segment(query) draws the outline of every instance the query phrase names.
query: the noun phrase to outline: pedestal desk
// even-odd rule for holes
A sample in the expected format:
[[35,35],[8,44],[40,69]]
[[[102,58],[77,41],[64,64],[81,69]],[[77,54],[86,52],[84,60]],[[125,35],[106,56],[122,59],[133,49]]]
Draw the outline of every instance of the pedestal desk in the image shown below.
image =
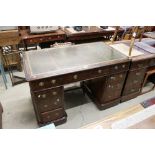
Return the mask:
[[[67,38],[66,39],[68,42],[79,43],[91,42],[104,40],[109,40],[112,36],[113,34],[114,36],[115,28],[112,27],[107,29],[103,29],[99,27],[95,26],[83,26],[83,27],[82,31],[76,31],[72,28],[64,28],[64,30],[66,34]],[[118,31],[118,32],[117,36],[121,36],[123,34],[124,30],[120,28]]]
[[27,51],[27,46],[33,44],[34,44],[49,42],[64,41],[66,38],[65,32],[64,31],[60,29],[54,32],[47,33],[37,34],[31,34],[29,29],[22,29],[24,30],[20,30],[21,37],[24,43],[24,44]]
[[[53,48],[38,50],[28,51],[23,54],[24,69],[27,81],[29,81],[31,95],[37,119],[39,125],[45,124],[50,122],[54,122],[56,126],[66,121],[67,116],[65,111],[63,102],[64,98],[64,85],[76,82],[82,81],[82,86],[85,91],[85,83],[83,86],[83,81],[87,81],[91,79],[93,85],[92,90],[92,94],[94,98],[96,98],[95,102],[100,109],[104,109],[119,103],[121,98],[121,94],[127,72],[129,68],[130,63],[128,57],[107,45],[102,42],[94,42],[96,43],[91,43],[76,45],[65,47]],[[93,91],[95,87],[96,92]]]
[[[132,51],[132,55],[129,58],[131,61],[130,67],[126,78],[124,87],[122,93],[122,97],[121,101],[123,102],[136,97],[139,95],[140,95],[144,78],[147,71],[150,67],[155,66],[155,50],[154,45],[155,47],[155,41],[154,39],[146,38],[147,39],[142,39],[141,43],[140,41],[139,43],[137,39],[136,41]],[[117,42],[113,45],[110,45],[114,48],[120,51],[120,52],[128,54],[130,43],[130,41],[120,41],[122,42]]]

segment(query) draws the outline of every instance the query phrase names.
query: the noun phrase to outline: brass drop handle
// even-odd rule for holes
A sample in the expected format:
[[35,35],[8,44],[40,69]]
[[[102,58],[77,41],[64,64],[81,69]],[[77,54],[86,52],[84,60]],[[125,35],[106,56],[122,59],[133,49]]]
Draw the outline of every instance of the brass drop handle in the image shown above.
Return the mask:
[[122,68],[125,68],[125,65],[122,65]]
[[76,80],[78,77],[79,76],[75,75],[72,77]]
[[42,98],[46,98],[46,94],[44,94],[43,93]]
[[55,113],[56,116],[59,116],[59,113]]
[[39,82],[39,86],[42,86],[40,87],[44,86],[44,82]]
[[135,74],[138,76],[141,74],[138,72]]
[[111,79],[111,80],[115,80],[117,78],[112,76]]
[[57,92],[55,91],[51,94],[56,95],[57,95]]
[[118,68],[118,66],[117,66],[114,67],[116,71]]
[[50,81],[52,82],[50,83],[55,84],[56,82],[56,80],[54,79]]
[[48,106],[49,105],[44,105],[44,108],[47,108]]
[[102,70],[99,69],[98,72],[99,74],[102,73]]

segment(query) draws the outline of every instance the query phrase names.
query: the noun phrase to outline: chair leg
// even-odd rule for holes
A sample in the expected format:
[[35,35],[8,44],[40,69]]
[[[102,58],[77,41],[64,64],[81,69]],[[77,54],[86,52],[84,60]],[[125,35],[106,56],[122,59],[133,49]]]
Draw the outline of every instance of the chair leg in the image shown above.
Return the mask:
[[4,69],[2,65],[0,65],[1,74],[5,85],[6,90],[7,89],[7,85],[6,82],[7,84],[7,79],[5,75]]

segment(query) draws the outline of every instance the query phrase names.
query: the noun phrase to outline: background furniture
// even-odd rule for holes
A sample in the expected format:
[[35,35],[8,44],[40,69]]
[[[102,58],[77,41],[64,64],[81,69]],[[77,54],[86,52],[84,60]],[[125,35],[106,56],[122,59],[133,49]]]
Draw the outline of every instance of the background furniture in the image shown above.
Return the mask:
[[2,127],[2,118],[3,108],[1,102],[0,104],[0,130]]
[[39,34],[32,34],[30,33],[30,29],[24,29],[19,31],[21,35],[21,37],[22,39],[26,50],[28,50],[28,46],[33,45],[31,44],[48,43],[44,45],[46,46],[42,45],[42,47],[50,47],[51,43],[54,42],[52,43],[59,42],[64,42],[66,38],[65,32],[64,31],[60,29],[54,32],[45,33]]
[[4,31],[0,32],[0,48],[1,52],[2,60],[4,64],[4,67],[6,67],[9,73],[10,78],[13,86],[14,85],[24,82],[25,82],[25,79],[21,77],[17,76],[14,75],[13,71],[13,67],[15,67],[19,70],[21,71],[22,70],[21,57],[20,52],[18,46],[19,42],[20,44],[21,39],[19,35],[19,34],[18,30],[12,30],[8,31]]
[[[147,48],[145,49],[140,45],[144,42],[154,42],[155,40],[146,38],[148,39],[142,39],[142,42],[139,42],[139,39],[136,40],[132,50],[132,54],[133,54],[134,50],[136,50],[136,52],[141,52],[137,55],[132,55],[130,57],[129,57],[131,61],[129,70],[127,74],[126,80],[122,93],[122,97],[121,101],[123,102],[128,100],[134,98],[140,94],[141,92],[143,81],[148,69],[151,67],[155,66],[155,54],[153,53],[151,53],[152,48]],[[113,45],[111,46],[122,52],[126,50],[127,55],[129,50],[130,45],[130,41],[119,41],[121,42],[116,42],[113,44],[117,46],[114,47]],[[119,45],[121,45],[120,48],[119,47],[118,49]],[[125,47],[127,48],[124,48]]]
[[[145,75],[145,76],[142,86],[141,93],[143,94],[153,90],[155,87],[155,67],[152,67],[148,69]],[[150,81],[154,84],[153,86],[150,90],[143,92],[142,91],[142,90],[145,85],[148,79]]]
[[0,72],[2,76],[5,87],[7,90],[7,80],[4,69],[1,59],[1,56],[0,59]]
[[[121,98],[121,93],[126,75],[126,73],[129,67],[129,61],[127,57],[119,52],[110,47],[102,42],[94,42],[96,43],[81,44],[58,48],[45,49],[34,51],[28,51],[23,54],[24,68],[25,73],[27,81],[29,81],[30,88],[32,100],[38,123],[40,125],[48,123],[53,122],[57,125],[65,122],[67,118],[64,107],[64,85],[76,82],[85,81],[92,79],[94,79],[95,86],[99,84],[100,87],[96,88],[97,89],[96,102],[97,106],[101,109],[115,105],[119,103]],[[82,87],[84,91],[86,90],[84,85],[82,83]],[[113,91],[114,95],[111,95],[111,91]],[[102,89],[99,88],[102,87]]]
[[[68,42],[79,43],[85,43],[97,41],[106,40],[110,40],[114,34],[115,30],[115,27],[109,27],[105,29],[101,28],[102,27],[92,26],[83,26],[82,29],[82,31],[75,31],[72,27],[70,28],[64,28],[65,34],[66,32],[67,40]],[[119,39],[117,38],[119,37],[123,34],[124,30],[120,28],[119,28],[117,32],[117,36],[115,36],[115,39]]]

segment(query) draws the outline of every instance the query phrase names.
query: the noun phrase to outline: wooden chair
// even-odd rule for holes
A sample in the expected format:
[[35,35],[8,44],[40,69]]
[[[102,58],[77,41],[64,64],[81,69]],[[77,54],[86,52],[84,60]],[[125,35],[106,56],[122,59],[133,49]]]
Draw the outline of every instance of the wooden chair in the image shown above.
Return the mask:
[[25,82],[25,79],[21,77],[17,76],[16,77],[13,73],[13,67],[16,66],[20,71],[22,70],[21,61],[21,53],[18,48],[18,45],[21,41],[21,39],[19,35],[18,30],[13,30],[9,31],[0,31],[0,45],[2,57],[2,60],[4,64],[4,68],[5,66],[9,72],[9,75],[13,86],[20,83]]
[[[144,80],[142,86],[141,90],[141,94],[142,94],[152,91],[155,87],[155,78],[152,78],[151,81],[154,85],[153,86],[150,90],[143,92],[142,91],[142,90],[144,87],[149,77],[153,75],[154,73],[155,75],[155,67],[150,68],[147,72],[146,72]],[[155,77],[155,76],[154,75],[154,77]]]

